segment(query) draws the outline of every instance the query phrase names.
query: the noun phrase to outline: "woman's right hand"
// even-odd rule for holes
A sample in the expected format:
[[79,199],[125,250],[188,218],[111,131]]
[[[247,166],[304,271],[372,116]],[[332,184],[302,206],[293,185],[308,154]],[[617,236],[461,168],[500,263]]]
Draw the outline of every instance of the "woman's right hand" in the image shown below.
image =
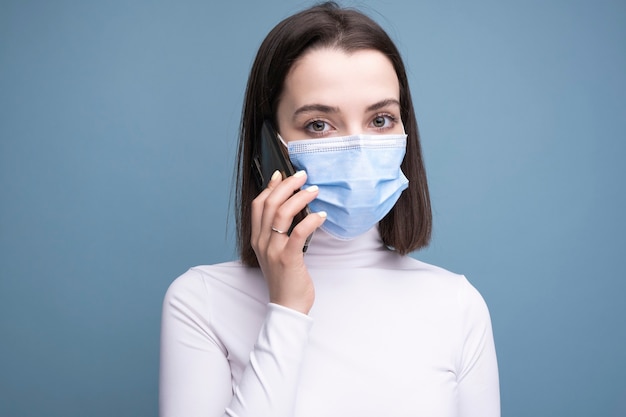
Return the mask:
[[306,172],[300,171],[283,181],[280,173],[276,171],[268,185],[252,202],[252,219],[251,244],[268,285],[271,302],[308,314],[314,302],[315,293],[313,284],[305,264],[303,250],[307,237],[325,221],[326,212],[312,213],[296,225],[289,236],[285,233],[291,226],[294,216],[318,196],[318,186],[311,186],[295,194],[306,182]]

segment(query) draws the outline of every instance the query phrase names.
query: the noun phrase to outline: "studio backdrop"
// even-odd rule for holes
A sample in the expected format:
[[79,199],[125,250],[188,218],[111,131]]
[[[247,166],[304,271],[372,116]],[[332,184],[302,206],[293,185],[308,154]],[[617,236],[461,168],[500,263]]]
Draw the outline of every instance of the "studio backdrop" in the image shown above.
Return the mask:
[[[156,416],[157,404],[160,309],[167,285],[191,266],[236,258],[232,193],[237,133],[246,77],[261,39],[279,20],[313,3],[306,1],[1,1],[0,5],[0,416]],[[626,416],[626,274],[622,265],[626,248],[626,163],[626,4],[622,1],[462,1],[362,0],[341,3],[362,9],[386,28],[405,57],[421,133],[434,210],[434,237],[430,247],[411,256],[466,275],[486,299],[491,311],[500,369],[503,417]]]

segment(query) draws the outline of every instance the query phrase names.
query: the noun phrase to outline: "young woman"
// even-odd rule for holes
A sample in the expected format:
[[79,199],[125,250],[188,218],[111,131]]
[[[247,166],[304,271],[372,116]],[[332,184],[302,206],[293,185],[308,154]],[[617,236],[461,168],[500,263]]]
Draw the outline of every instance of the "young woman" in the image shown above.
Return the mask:
[[[313,417],[350,416],[500,416],[497,366],[489,314],[483,299],[464,277],[418,261],[405,255],[429,243],[431,228],[431,211],[415,116],[403,63],[394,44],[378,25],[359,12],[324,3],[285,19],[272,30],[260,48],[250,74],[244,106],[239,149],[237,202],[240,261],[193,268],[173,282],[164,299],[160,387],[161,416]],[[298,173],[285,179],[276,173],[264,190],[255,185],[252,156],[265,120],[270,120]],[[308,204],[312,212],[289,232],[294,216]],[[307,253],[301,250],[312,234]]]

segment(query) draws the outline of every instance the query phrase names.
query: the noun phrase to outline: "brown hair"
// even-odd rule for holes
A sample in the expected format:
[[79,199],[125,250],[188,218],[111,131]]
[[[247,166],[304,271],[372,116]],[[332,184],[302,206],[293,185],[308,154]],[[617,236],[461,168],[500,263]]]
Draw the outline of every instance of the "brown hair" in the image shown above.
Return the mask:
[[359,11],[341,8],[334,2],[327,2],[307,9],[283,20],[269,33],[259,48],[249,76],[243,107],[238,149],[236,203],[237,242],[241,261],[248,266],[258,266],[258,261],[250,243],[251,235],[251,202],[260,192],[253,177],[252,157],[264,120],[269,119],[276,125],[276,112],[284,81],[292,66],[310,48],[333,47],[348,52],[367,49],[377,50],[387,56],[392,63],[399,81],[400,91],[401,118],[408,136],[406,156],[401,166],[409,181],[409,187],[401,195],[394,207],[378,224],[383,243],[403,255],[427,245],[431,239],[432,217],[426,175],[422,158],[418,130],[404,65],[397,49],[391,39],[379,25]]

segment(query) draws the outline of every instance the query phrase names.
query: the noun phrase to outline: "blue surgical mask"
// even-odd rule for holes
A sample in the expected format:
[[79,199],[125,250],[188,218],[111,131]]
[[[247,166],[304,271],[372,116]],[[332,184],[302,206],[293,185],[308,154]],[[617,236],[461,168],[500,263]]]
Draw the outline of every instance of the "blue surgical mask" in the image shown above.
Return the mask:
[[291,161],[296,169],[307,171],[307,181],[305,186],[316,185],[320,188],[318,197],[308,205],[313,212],[326,211],[327,218],[321,227],[330,234],[341,239],[351,239],[371,229],[390,211],[408,185],[408,180],[400,169],[406,150],[406,133],[392,135],[360,135],[291,141],[286,144]]

